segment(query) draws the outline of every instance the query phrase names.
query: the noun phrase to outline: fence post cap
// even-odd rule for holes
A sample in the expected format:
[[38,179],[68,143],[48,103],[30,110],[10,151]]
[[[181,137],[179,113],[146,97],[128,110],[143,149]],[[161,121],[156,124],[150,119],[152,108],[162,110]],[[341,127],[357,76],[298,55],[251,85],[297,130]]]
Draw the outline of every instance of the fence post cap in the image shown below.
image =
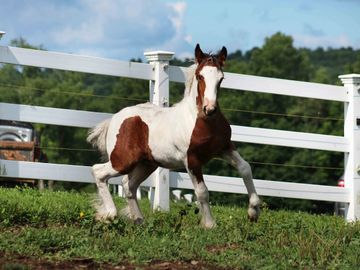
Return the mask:
[[342,75],[338,76],[339,78],[342,82],[343,83],[358,83],[356,84],[360,83],[360,74],[344,74],[346,75]]
[[166,51],[148,51],[150,52],[145,52],[144,55],[149,62],[158,61],[170,61],[175,53],[174,52]]

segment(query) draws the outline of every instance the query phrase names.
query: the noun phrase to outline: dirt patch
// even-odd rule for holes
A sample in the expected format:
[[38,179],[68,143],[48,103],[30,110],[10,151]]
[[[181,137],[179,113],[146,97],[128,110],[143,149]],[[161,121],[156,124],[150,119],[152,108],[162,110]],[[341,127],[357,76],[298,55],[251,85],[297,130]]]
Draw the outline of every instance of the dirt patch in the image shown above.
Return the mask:
[[40,270],[51,269],[55,270],[74,269],[78,270],[81,269],[93,269],[116,270],[114,269],[123,270],[135,270],[139,269],[144,270],[193,270],[230,270],[230,268],[222,268],[217,266],[194,260],[190,261],[166,262],[162,261],[155,261],[145,265],[136,265],[125,262],[117,265],[96,262],[90,259],[82,258],[75,258],[71,260],[63,261],[52,261],[42,258],[30,257],[13,254],[7,254],[0,252],[0,270]]

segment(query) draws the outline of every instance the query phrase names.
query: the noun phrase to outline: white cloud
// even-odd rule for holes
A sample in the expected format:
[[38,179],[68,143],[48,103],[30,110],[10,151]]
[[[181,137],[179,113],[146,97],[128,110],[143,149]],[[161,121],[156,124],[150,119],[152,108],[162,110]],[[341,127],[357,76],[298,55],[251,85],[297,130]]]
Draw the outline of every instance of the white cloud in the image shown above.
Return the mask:
[[[160,0],[139,0],[135,1],[119,0],[100,0],[48,1],[2,0],[2,7],[0,11],[0,18],[9,38],[23,37],[30,43],[35,45],[42,44],[48,49],[74,53],[91,52],[99,56],[120,58],[125,60],[136,57],[140,57],[147,48],[171,50],[181,54],[189,48],[189,38],[184,29],[184,16],[187,6],[185,2],[181,1],[170,4],[166,4]],[[8,29],[16,29],[10,33]]]
[[82,43],[89,44],[99,42],[104,38],[104,30],[101,24],[95,22],[87,21],[89,22],[84,22],[79,25],[77,29],[70,26],[66,26],[59,31],[53,31],[50,35],[54,40],[58,44],[62,45],[66,45],[70,44],[75,41],[80,42],[84,42]]
[[191,35],[186,34],[186,30],[184,27],[184,23],[185,15],[187,8],[187,3],[183,1],[179,1],[181,2],[169,3],[166,5],[173,10],[169,14],[169,18],[172,22],[175,27],[176,31],[172,39],[168,40],[164,45],[164,48],[176,52],[176,57],[181,58],[189,58],[193,57],[193,46],[191,45],[192,39]]
[[315,48],[320,47],[334,47],[332,48],[345,47],[354,46],[349,38],[346,34],[341,34],[337,36],[327,36],[323,35],[318,36],[310,35],[296,35],[295,33],[294,38],[294,42],[296,46],[301,47]]
[[186,35],[184,38],[186,42],[191,43],[192,41],[192,36],[190,35]]
[[168,6],[172,8],[175,14],[172,14],[169,18],[172,22],[178,32],[180,32],[182,29],[183,25],[183,21],[185,10],[186,12],[187,4],[184,2],[176,2],[174,3],[169,3]]
[[[160,44],[173,36],[176,30],[176,26],[167,18],[168,11],[165,5],[158,1],[139,0],[134,2],[123,0],[122,1],[114,0],[97,1],[89,0],[81,0],[82,7],[78,11],[86,15],[86,17],[82,17],[80,22],[69,17],[70,20],[60,25],[58,33],[66,38],[61,39],[63,44],[74,42],[81,42],[87,44],[102,43],[122,45],[130,45],[135,46],[144,45],[148,43]],[[60,43],[59,37],[55,40]]]

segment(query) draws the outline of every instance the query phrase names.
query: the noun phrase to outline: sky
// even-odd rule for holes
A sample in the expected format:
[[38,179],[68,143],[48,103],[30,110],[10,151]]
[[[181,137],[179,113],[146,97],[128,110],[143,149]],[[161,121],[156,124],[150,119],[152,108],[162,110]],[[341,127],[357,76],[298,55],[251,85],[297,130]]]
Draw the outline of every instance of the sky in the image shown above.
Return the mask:
[[126,60],[142,57],[145,51],[164,50],[175,52],[177,58],[192,57],[195,45],[199,42],[204,51],[216,51],[225,45],[230,53],[239,50],[245,51],[257,46],[262,46],[266,38],[279,31],[292,36],[296,47],[318,48],[316,47],[331,48],[347,47],[360,48],[360,0],[216,0],[202,1],[198,0],[64,0],[0,0],[0,30],[7,32],[0,41],[0,45],[8,45],[12,39],[22,37],[32,45],[41,45],[48,50]]

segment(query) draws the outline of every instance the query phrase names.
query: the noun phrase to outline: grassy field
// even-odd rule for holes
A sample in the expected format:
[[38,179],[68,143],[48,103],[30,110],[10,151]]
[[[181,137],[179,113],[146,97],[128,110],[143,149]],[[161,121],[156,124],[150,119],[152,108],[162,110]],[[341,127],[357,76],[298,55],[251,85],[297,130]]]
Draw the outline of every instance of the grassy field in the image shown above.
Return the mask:
[[[216,206],[212,207],[218,226],[212,230],[205,230],[199,227],[199,219],[196,206],[183,203],[172,204],[170,213],[151,213],[148,200],[140,201],[146,218],[142,225],[135,225],[120,217],[108,225],[94,221],[94,211],[91,206],[92,196],[85,194],[62,192],[40,192],[29,189],[8,189],[0,188],[0,252],[6,260],[1,261],[9,269],[25,269],[12,265],[12,258],[25,257],[31,260],[35,258],[58,263],[77,260],[85,260],[96,262],[98,266],[125,265],[145,269],[157,263],[152,269],[164,269],[171,264],[176,264],[183,269],[229,269],[360,269],[360,223],[346,224],[341,218],[324,215],[317,216],[298,212],[262,210],[262,215],[258,223],[251,223],[247,220],[246,209]],[[121,199],[116,199],[116,204],[120,209],[126,203]]]

